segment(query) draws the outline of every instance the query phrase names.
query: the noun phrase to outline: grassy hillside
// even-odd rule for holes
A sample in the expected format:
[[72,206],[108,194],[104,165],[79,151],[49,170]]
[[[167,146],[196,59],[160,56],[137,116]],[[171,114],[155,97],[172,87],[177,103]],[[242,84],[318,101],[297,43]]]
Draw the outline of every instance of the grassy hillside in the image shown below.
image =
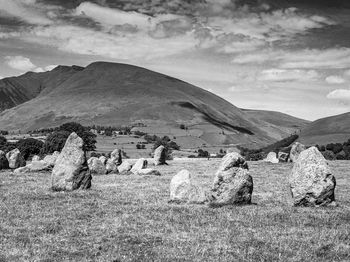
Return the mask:
[[169,204],[169,184],[173,175],[184,167],[193,172],[193,178],[207,189],[211,186],[214,173],[220,163],[215,160],[199,160],[191,162],[170,162],[168,167],[160,167],[163,177],[116,176],[112,175],[94,177],[92,190],[86,192],[60,193],[49,191],[50,175],[46,173],[31,174],[30,176],[15,176],[7,172],[0,172],[0,261],[7,261],[321,261],[350,261],[349,199],[350,187],[348,172],[349,162],[341,161],[329,162],[337,179],[336,197],[339,207],[329,208],[295,208],[290,206],[290,197],[287,189],[286,178],[292,168],[291,164],[248,163],[254,180],[253,205],[230,207],[215,209],[205,206]]

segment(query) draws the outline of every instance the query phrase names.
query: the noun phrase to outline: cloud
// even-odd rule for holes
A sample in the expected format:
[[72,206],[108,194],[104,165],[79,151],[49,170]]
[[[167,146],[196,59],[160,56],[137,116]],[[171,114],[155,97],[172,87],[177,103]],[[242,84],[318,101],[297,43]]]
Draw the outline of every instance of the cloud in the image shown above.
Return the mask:
[[327,83],[332,84],[342,84],[346,82],[345,79],[339,76],[333,75],[335,76],[331,75],[333,76],[328,76],[325,80]]
[[343,100],[350,100],[350,90],[348,89],[336,89],[328,94],[327,97],[328,99]]
[[35,69],[36,67],[31,61],[29,58],[21,56],[6,56],[5,58],[7,65],[14,69],[22,71],[29,71]]
[[38,24],[43,25],[52,24],[52,22],[45,14],[37,8],[42,6],[34,0],[10,0],[12,1],[4,0],[0,0],[0,17],[15,17],[30,24]]
[[297,70],[275,69],[269,69],[261,72],[259,77],[258,75],[258,80],[263,81],[273,81],[277,82],[292,81],[311,81],[316,80],[319,76],[319,74],[314,70]]

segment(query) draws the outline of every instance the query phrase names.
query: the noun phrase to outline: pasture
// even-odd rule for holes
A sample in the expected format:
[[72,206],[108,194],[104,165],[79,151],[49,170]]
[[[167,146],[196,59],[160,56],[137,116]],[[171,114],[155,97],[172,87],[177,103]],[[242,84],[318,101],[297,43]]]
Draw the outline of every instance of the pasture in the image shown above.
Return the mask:
[[23,175],[15,175],[9,171],[0,172],[0,261],[173,261],[350,261],[350,162],[344,161],[329,162],[337,179],[336,198],[338,206],[325,208],[301,208],[292,207],[286,178],[292,168],[292,164],[271,164],[259,162],[249,162],[250,172],[254,180],[253,204],[248,206],[234,206],[219,208],[210,208],[205,205],[183,205],[169,204],[169,186],[172,176],[182,169],[188,169],[196,182],[209,189],[220,160],[169,161],[169,166],[158,167],[163,177],[150,177],[107,175],[94,177],[92,190],[63,193],[50,191],[50,173],[38,173]]

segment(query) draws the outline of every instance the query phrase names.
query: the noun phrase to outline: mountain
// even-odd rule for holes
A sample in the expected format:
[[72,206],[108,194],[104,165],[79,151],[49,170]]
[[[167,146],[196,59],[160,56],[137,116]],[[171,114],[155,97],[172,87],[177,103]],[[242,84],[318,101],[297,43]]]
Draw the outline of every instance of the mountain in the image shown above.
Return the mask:
[[350,113],[346,113],[344,114],[338,115],[320,119],[311,123],[305,128],[301,132],[299,140],[303,143],[307,145],[313,145],[317,144],[321,145],[325,145],[329,143],[344,142],[350,139]]
[[[198,146],[205,144],[213,145],[228,144],[238,144],[246,146],[255,147],[268,144],[287,136],[299,128],[305,121],[288,117],[275,113],[275,117],[267,117],[264,112],[242,110],[212,93],[177,79],[139,67],[124,64],[101,62],[95,62],[84,68],[75,66],[71,67],[60,66],[49,72],[41,73],[29,73],[13,79],[21,83],[21,88],[29,94],[20,99],[16,100],[15,106],[0,113],[0,129],[25,131],[59,125],[68,121],[76,121],[86,125],[94,125],[115,126],[137,124],[142,124],[147,132],[162,135],[176,135],[178,142],[187,145],[191,144]],[[185,124],[188,128],[184,131],[179,128],[180,124]],[[16,94],[10,96],[11,101],[15,100]],[[10,88],[6,85],[0,90],[6,90]]]

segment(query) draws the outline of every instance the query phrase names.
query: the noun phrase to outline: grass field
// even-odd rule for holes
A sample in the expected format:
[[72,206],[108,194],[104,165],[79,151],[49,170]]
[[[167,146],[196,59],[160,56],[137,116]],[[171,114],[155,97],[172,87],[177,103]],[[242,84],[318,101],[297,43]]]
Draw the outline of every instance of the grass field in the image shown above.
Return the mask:
[[350,261],[350,162],[340,161],[330,163],[337,180],[336,198],[339,206],[327,208],[292,208],[286,178],[291,169],[291,164],[250,163],[250,170],[254,180],[253,205],[215,209],[205,206],[168,204],[170,179],[182,168],[186,168],[192,172],[195,180],[206,188],[210,188],[216,168],[220,164],[218,160],[202,160],[193,162],[179,161],[169,162],[170,166],[160,167],[163,177],[116,176],[112,175],[94,177],[92,190],[64,193],[50,192],[50,173],[42,173],[17,176],[9,172],[0,172],[0,261],[245,261]]

